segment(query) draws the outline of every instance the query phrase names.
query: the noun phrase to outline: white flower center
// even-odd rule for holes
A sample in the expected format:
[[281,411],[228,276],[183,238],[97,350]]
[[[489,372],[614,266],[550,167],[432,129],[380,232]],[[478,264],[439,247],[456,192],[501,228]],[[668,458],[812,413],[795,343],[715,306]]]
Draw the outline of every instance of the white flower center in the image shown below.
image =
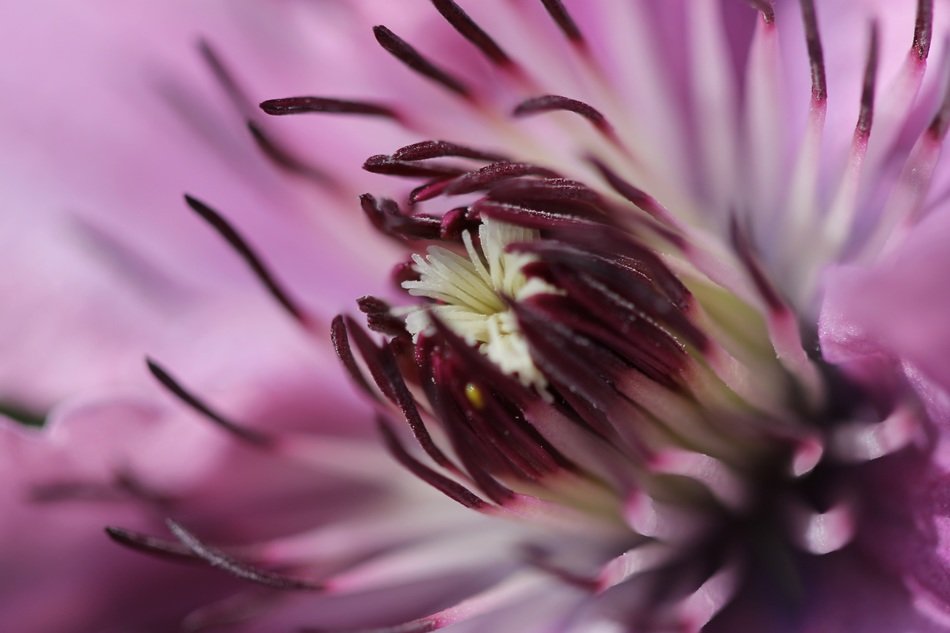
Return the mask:
[[546,381],[533,362],[515,316],[502,297],[515,301],[520,301],[535,294],[558,292],[554,287],[536,278],[528,279],[521,269],[537,259],[531,254],[505,252],[509,244],[537,239],[537,231],[485,218],[478,229],[479,247],[475,246],[468,230],[462,235],[467,257],[438,246],[429,247],[426,257],[413,254],[414,267],[420,276],[420,280],[403,282],[402,287],[412,295],[427,297],[440,303],[434,306],[411,308],[405,315],[406,327],[415,340],[430,324],[427,314],[430,310],[443,322],[470,344],[476,346],[505,373],[517,376],[522,383],[544,389]]

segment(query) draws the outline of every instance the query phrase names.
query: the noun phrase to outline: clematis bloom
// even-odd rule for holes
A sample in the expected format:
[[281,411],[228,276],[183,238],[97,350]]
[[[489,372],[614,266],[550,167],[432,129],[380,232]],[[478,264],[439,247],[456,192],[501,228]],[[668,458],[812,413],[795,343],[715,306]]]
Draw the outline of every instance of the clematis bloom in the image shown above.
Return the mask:
[[[383,183],[358,201],[371,226],[396,247],[393,291],[351,288],[367,324],[343,314],[329,328],[341,364],[372,409],[384,448],[429,491],[390,483],[387,468],[373,460],[364,466],[389,496],[339,520],[355,535],[339,541],[330,522],[301,537],[229,544],[170,515],[166,535],[112,527],[110,536],[133,549],[205,563],[257,585],[213,607],[205,623],[315,630],[735,631],[946,631],[950,594],[944,553],[947,383],[943,294],[946,171],[939,159],[950,119],[947,52],[937,47],[946,9],[941,3],[821,2],[568,3],[431,1],[391,15],[379,3],[352,3],[353,23],[369,17],[379,50],[353,64],[374,64],[376,93],[361,98],[329,93],[268,99],[260,105],[267,115],[348,115],[369,125],[389,124],[403,143],[368,156],[364,171],[411,180],[411,186]],[[268,253],[232,227],[214,201],[189,197],[186,203],[230,244],[305,333],[318,331],[313,308],[265,264]],[[157,364],[151,371],[170,392],[232,434],[274,458],[294,458],[308,449],[289,434],[261,437],[219,414]],[[251,129],[267,156],[298,174],[302,163],[255,123]],[[354,182],[337,163],[318,178],[338,193]],[[233,85],[229,69],[214,62],[219,83]]]

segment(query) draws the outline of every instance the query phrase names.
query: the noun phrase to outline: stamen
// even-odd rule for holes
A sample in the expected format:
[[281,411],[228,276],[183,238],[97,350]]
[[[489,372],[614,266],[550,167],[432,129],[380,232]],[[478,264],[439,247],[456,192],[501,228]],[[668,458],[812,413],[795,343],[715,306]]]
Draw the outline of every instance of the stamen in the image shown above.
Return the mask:
[[311,96],[303,96],[266,100],[259,105],[266,114],[278,116],[305,113],[351,114],[383,117],[401,121],[402,117],[392,108],[388,106],[372,102]]
[[319,591],[322,587],[307,581],[292,578],[257,568],[237,560],[216,549],[207,546],[191,533],[171,519],[166,519],[166,524],[169,529],[182,544],[196,556],[213,566],[240,578],[276,589],[298,591]]
[[581,47],[586,47],[586,43],[580,30],[561,0],[541,0],[544,7],[555,22],[567,38],[574,44]]
[[404,40],[399,37],[385,26],[379,25],[372,28],[377,41],[385,50],[412,70],[468,100],[475,100],[472,92],[464,83],[431,62]]
[[232,421],[212,408],[198,397],[185,388],[163,368],[150,358],[146,358],[147,367],[152,375],[171,393],[191,408],[203,416],[239,439],[243,441],[263,447],[271,446],[275,442],[273,438],[259,431],[245,427]]
[[770,25],[775,23],[775,17],[774,8],[770,0],[748,0],[746,1],[761,13],[764,23]]
[[932,40],[932,34],[934,18],[933,7],[933,0],[918,0],[918,4],[912,48],[915,52],[920,60],[924,60],[928,57]]
[[496,162],[477,170],[465,173],[456,179],[445,191],[446,195],[460,195],[486,189],[498,182],[522,176],[537,176],[549,178],[559,178],[561,175],[549,169],[528,163]]
[[215,50],[208,40],[201,38],[198,42],[199,51],[205,62],[211,70],[215,78],[227,94],[232,103],[240,113],[246,116],[250,114],[252,101],[237,81],[234,75],[228,68],[221,57]]
[[194,563],[200,561],[193,552],[182,544],[168,541],[122,528],[108,526],[103,529],[111,540],[127,548],[161,558],[182,562]]
[[440,178],[454,177],[465,173],[464,169],[435,163],[427,164],[409,161],[397,160],[390,156],[384,155],[375,155],[370,157],[364,162],[363,169],[371,173],[395,176],[416,178],[420,177],[429,178],[435,177]]
[[814,0],[800,0],[801,11],[805,29],[806,41],[810,65],[812,86],[812,97],[813,103],[823,103],[827,98],[827,82],[824,63],[823,49],[819,32]]
[[402,211],[398,204],[393,200],[386,198],[379,200],[369,194],[362,194],[360,198],[361,208],[376,228],[384,234],[405,239],[435,240],[441,236],[442,223],[439,218],[423,215],[411,215]]
[[393,159],[399,161],[416,161],[444,157],[459,157],[492,162],[509,162],[508,158],[500,154],[485,151],[441,140],[428,140],[409,145],[396,150],[392,155]]
[[291,173],[302,176],[324,187],[337,188],[337,182],[322,170],[305,162],[301,159],[291,154],[287,149],[282,147],[257,124],[252,121],[247,121],[247,127],[259,149],[277,166]]
[[870,133],[872,124],[879,50],[879,26],[876,21],[871,24],[868,49],[868,57],[865,69],[858,122],[856,128],[856,135],[866,140]]
[[462,9],[452,0],[431,0],[436,9],[453,27],[457,32],[474,45],[494,63],[500,67],[511,70],[517,68],[514,62],[500,46]]
[[567,111],[575,113],[585,118],[602,134],[612,143],[616,145],[620,143],[613,128],[600,111],[581,101],[558,95],[544,95],[524,100],[513,111],[514,117],[522,117],[544,112],[561,111]]
[[312,317],[304,311],[282,286],[263,261],[232,225],[217,212],[199,200],[186,194],[185,200],[189,207],[217,231],[245,262],[269,292],[286,311],[306,329],[310,330],[314,325]]
[[464,486],[438,473],[414,458],[402,445],[396,434],[387,422],[383,418],[377,417],[377,425],[385,443],[386,447],[396,460],[420,479],[429,484],[453,500],[468,508],[479,510],[486,508],[488,504]]
[[349,317],[342,317],[345,327],[341,333],[348,338],[352,337],[374,380],[381,392],[394,404],[399,408],[418,443],[429,457],[438,465],[454,473],[459,470],[435,443],[423,421],[416,403],[403,378],[392,350],[387,344],[378,348],[359,325]]

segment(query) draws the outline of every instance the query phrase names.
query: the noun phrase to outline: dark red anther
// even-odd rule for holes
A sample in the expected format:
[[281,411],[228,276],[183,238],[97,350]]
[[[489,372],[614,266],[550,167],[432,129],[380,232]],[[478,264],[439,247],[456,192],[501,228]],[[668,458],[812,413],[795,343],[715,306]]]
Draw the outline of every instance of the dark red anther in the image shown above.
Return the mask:
[[180,543],[169,541],[130,530],[111,526],[103,528],[106,534],[113,542],[133,550],[161,558],[173,560],[178,562],[197,563],[201,561],[191,550]]
[[417,178],[445,178],[454,177],[466,173],[464,169],[452,166],[443,165],[436,163],[426,163],[397,160],[390,156],[384,155],[375,155],[370,157],[364,162],[363,169],[372,173],[395,176]]
[[398,462],[419,478],[455,501],[468,508],[479,510],[486,508],[488,504],[465,487],[458,483],[440,474],[413,457],[400,442],[395,432],[383,418],[377,417],[377,426],[387,449]]
[[311,96],[302,96],[267,100],[261,103],[260,107],[265,113],[276,116],[305,113],[348,114],[385,117],[399,121],[400,117],[397,112],[388,106],[372,102]]
[[467,230],[474,232],[477,230],[477,223],[471,220],[468,216],[468,209],[465,207],[457,207],[449,211],[444,214],[441,221],[440,234],[441,239],[449,241],[455,241],[460,239],[463,232]]
[[869,137],[873,122],[874,104],[879,51],[879,27],[877,22],[873,22],[870,28],[868,54],[865,69],[858,121],[856,128],[856,134],[860,137],[865,139]]
[[556,24],[568,39],[574,44],[580,46],[584,46],[585,44],[583,36],[580,30],[561,0],[541,0],[542,4]]
[[613,128],[600,111],[586,103],[578,100],[558,95],[543,95],[525,100],[515,107],[512,114],[517,117],[521,117],[546,112],[565,111],[577,114],[588,120],[595,128],[613,138]]
[[741,226],[734,215],[730,223],[730,235],[733,246],[761,298],[772,313],[780,313],[786,311],[787,307],[777,291],[772,285],[759,263],[747,234]]
[[357,304],[361,312],[366,315],[369,329],[393,337],[405,338],[409,336],[405,326],[404,320],[394,315],[388,303],[376,297],[370,296],[364,296],[357,299]]
[[415,401],[400,372],[396,359],[388,346],[378,347],[360,326],[349,317],[343,317],[346,335],[354,342],[380,391],[394,404],[399,408],[420,445],[433,461],[442,467],[457,473],[457,468],[434,442],[425,425]]
[[425,183],[415,188],[411,191],[408,197],[409,203],[413,205],[417,203],[433,199],[442,195],[445,191],[452,183],[454,179],[439,179]]
[[805,29],[806,42],[810,66],[812,86],[812,101],[817,104],[823,104],[827,98],[827,83],[824,62],[824,57],[814,0],[799,0]]
[[474,45],[490,60],[498,66],[509,69],[515,67],[514,62],[500,46],[463,10],[452,0],[431,0],[436,9],[453,27],[457,32]]
[[199,52],[220,86],[221,86],[236,109],[245,117],[251,115],[252,102],[233,74],[208,40],[201,38],[198,42]]
[[917,10],[912,48],[921,61],[927,59],[931,47],[934,18],[934,5],[933,0],[918,0]]
[[373,27],[374,36],[382,48],[415,72],[433,81],[454,93],[466,99],[473,100],[473,95],[470,89],[461,81],[448,72],[432,63],[407,42],[399,37],[385,26],[379,25]]
[[413,239],[434,240],[440,238],[441,220],[436,217],[421,215],[413,215],[403,211],[395,201],[387,198],[377,199],[369,194],[362,194],[360,198],[361,207],[376,229],[387,235],[404,239]]
[[250,245],[226,219],[206,204],[191,196],[186,194],[185,200],[189,207],[217,231],[244,261],[277,302],[304,327],[308,329],[312,327],[312,319],[297,303],[283,287],[264,262],[256,253]]
[[371,387],[357,363],[351,347],[344,320],[341,315],[336,315],[331,324],[331,341],[335,352],[353,381],[368,395],[380,402],[379,397]]
[[264,447],[273,445],[273,438],[259,431],[245,427],[231,420],[214,409],[196,395],[189,391],[176,379],[162,367],[150,358],[146,358],[146,363],[149,371],[164,388],[188,406],[241,441]]
[[765,24],[773,25],[775,21],[775,15],[773,6],[771,0],[747,0],[755,9],[759,11]]
[[396,150],[392,155],[393,160],[404,161],[414,161],[445,157],[459,157],[492,162],[506,162],[508,158],[500,154],[481,150],[441,140],[428,140],[409,145]]
[[220,569],[237,577],[246,580],[275,589],[294,591],[317,591],[323,588],[320,585],[268,571],[236,559],[215,548],[210,547],[176,522],[170,519],[166,519],[166,524],[174,536],[189,550],[197,557],[215,568]]
[[256,144],[263,154],[277,166],[285,171],[302,176],[323,187],[335,188],[338,183],[322,170],[305,162],[278,143],[257,124],[252,121],[248,121],[247,126]]
[[502,181],[525,176],[538,176],[550,178],[561,177],[557,173],[549,169],[528,163],[497,162],[487,165],[477,170],[468,172],[458,177],[444,192],[448,195],[458,195],[486,189]]
[[931,138],[940,141],[944,138],[950,126],[950,70],[948,70],[947,75],[946,85],[942,99],[938,110],[931,122],[927,131]]

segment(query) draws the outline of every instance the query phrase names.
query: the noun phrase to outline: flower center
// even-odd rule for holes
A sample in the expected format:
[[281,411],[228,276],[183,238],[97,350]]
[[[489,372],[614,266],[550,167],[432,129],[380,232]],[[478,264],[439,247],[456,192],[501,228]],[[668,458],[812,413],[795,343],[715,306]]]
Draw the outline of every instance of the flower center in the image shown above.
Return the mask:
[[430,306],[410,308],[405,314],[406,326],[414,341],[430,326],[430,311],[469,344],[475,346],[507,374],[517,376],[524,386],[532,385],[542,390],[547,382],[530,357],[527,344],[513,312],[506,303],[520,301],[536,294],[558,292],[554,287],[538,279],[528,279],[523,271],[524,266],[536,260],[532,255],[506,251],[509,245],[538,239],[537,231],[486,218],[479,227],[476,244],[469,230],[462,234],[465,257],[444,247],[432,246],[425,257],[413,254],[414,268],[420,277],[416,280],[406,281],[401,284],[411,295],[429,298],[438,303]]

